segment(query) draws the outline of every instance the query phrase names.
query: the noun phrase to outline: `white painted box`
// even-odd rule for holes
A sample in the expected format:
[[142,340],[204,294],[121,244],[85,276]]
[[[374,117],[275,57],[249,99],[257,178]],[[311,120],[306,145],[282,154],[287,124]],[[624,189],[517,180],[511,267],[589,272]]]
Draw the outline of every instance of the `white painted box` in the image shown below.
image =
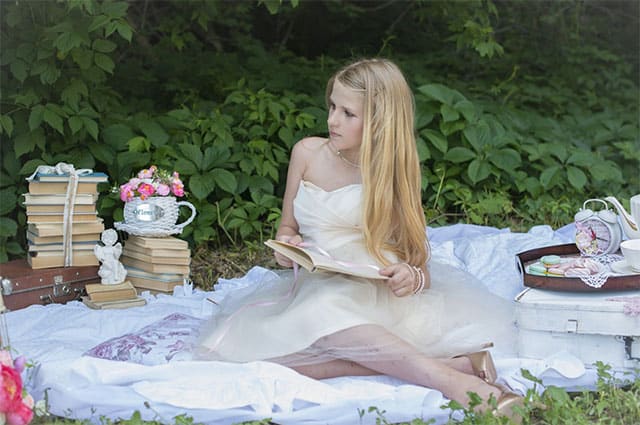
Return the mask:
[[516,296],[516,319],[518,330],[518,352],[521,357],[542,359],[564,349],[579,358],[587,365],[600,361],[616,368],[640,368],[640,317],[624,313],[624,304],[640,296],[640,291],[631,291],[590,293],[564,292],[527,288]]

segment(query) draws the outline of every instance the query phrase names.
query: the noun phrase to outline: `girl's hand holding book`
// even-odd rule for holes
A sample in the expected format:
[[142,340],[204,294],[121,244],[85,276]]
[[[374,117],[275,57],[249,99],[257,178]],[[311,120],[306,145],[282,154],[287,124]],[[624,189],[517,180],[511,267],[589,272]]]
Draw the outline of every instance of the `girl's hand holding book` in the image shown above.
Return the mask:
[[[302,237],[298,234],[293,235],[281,235],[276,237],[276,240],[286,242],[295,245],[297,245],[303,242]],[[274,254],[277,263],[281,266],[289,268],[293,268],[293,261],[285,256],[275,251]]]

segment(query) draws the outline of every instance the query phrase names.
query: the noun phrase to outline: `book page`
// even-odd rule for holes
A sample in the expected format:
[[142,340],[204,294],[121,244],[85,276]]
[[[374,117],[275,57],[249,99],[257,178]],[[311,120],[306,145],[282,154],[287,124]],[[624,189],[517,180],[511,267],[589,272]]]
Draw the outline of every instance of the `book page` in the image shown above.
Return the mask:
[[374,265],[356,263],[335,259],[324,253],[311,247],[302,247],[275,240],[267,240],[265,244],[311,272],[320,271],[325,271],[341,273],[353,276],[374,279],[387,279],[387,277],[379,275],[379,268]]

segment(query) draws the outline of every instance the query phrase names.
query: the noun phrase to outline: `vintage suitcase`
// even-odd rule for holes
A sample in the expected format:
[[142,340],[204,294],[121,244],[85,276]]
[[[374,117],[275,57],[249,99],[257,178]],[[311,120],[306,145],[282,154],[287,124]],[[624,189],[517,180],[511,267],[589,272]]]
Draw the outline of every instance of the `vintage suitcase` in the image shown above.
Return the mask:
[[0,283],[5,306],[10,310],[17,310],[33,304],[63,303],[80,298],[84,293],[86,283],[100,283],[101,280],[98,275],[99,266],[80,266],[39,269],[35,270],[30,267],[25,259],[21,259],[0,264]]
[[587,366],[599,360],[616,368],[627,368],[631,369],[640,367],[640,316],[624,313],[625,302],[630,302],[635,298],[640,297],[640,291],[627,291],[600,293],[581,293],[553,291],[527,288],[516,296],[516,316],[518,331],[518,349],[520,357],[542,359],[561,350],[566,350],[582,360]]

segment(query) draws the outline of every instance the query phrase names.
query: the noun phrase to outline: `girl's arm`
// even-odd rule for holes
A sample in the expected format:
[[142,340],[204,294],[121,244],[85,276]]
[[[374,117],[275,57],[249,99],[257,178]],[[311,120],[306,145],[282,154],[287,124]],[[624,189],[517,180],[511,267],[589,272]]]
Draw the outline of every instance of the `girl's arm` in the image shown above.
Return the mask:
[[[300,243],[302,239],[299,234],[299,226],[294,216],[293,207],[293,201],[303,178],[306,167],[306,161],[305,149],[303,145],[304,139],[295,145],[292,150],[288,169],[286,185],[283,201],[281,221],[276,234],[276,239],[292,243]],[[276,252],[275,257],[278,264],[285,267],[293,267],[293,262],[289,259]]]

